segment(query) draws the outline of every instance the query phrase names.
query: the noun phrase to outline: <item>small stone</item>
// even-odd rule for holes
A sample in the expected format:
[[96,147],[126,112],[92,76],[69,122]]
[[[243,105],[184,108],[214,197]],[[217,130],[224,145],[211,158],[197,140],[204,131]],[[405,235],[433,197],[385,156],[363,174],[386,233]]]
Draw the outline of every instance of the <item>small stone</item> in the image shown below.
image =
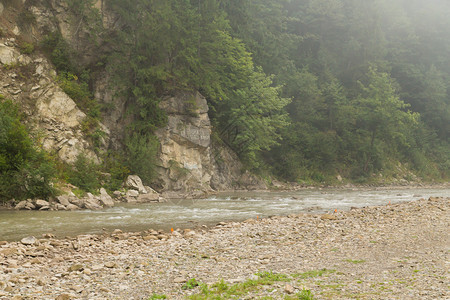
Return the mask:
[[185,236],[188,237],[195,237],[196,236],[196,232],[194,231],[189,231],[185,233]]
[[92,271],[98,271],[102,269],[103,267],[103,265],[97,264],[95,265],[94,265],[91,267]]
[[108,268],[113,268],[117,267],[117,264],[114,262],[107,262],[103,265]]
[[79,264],[75,264],[71,266],[70,266],[68,270],[68,272],[82,271],[85,268],[81,265]]
[[293,294],[295,291],[294,287],[289,284],[286,284],[284,288],[284,291],[288,294]]
[[30,237],[26,237],[22,239],[21,238],[21,243],[25,245],[33,245],[39,242],[38,241],[34,236],[28,236]]
[[324,220],[337,220],[337,217],[333,215],[329,214],[325,214],[321,216],[321,219]]
[[34,258],[29,262],[32,264],[40,264],[41,262],[38,258]]
[[183,283],[187,282],[186,278],[182,277],[179,277],[175,278],[173,282],[176,283]]
[[10,286],[8,286],[3,290],[6,292],[12,292],[13,290],[14,289]]
[[72,298],[67,294],[61,294],[54,299],[56,300],[69,300]]
[[36,283],[40,286],[45,286],[47,283],[47,281],[43,278],[39,278]]

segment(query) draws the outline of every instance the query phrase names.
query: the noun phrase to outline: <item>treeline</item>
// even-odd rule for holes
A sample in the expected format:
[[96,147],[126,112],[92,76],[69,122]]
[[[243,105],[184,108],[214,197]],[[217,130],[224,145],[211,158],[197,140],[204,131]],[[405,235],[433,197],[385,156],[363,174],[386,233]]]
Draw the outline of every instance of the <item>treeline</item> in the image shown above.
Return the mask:
[[428,178],[448,177],[450,166],[449,154],[450,112],[450,58],[447,53],[450,48],[450,21],[447,16],[450,11],[450,4],[445,1],[387,1],[323,0],[249,1],[228,1],[224,8],[227,12],[234,34],[242,39],[253,54],[255,64],[262,66],[266,73],[275,74],[274,83],[283,86],[282,96],[293,100],[286,108],[290,118],[290,125],[282,130],[280,145],[263,154],[264,160],[269,163],[273,172],[289,180],[327,180],[327,176],[339,173],[355,180],[365,181],[379,171],[389,176],[397,176],[399,161],[422,176]]
[[[413,179],[412,172],[427,180],[447,180],[450,174],[450,18],[450,2],[443,0],[424,1],[418,0],[370,1],[344,0],[103,0],[104,13],[108,14],[109,28],[102,27],[101,12],[95,9],[93,0],[65,0],[72,17],[71,22],[77,25],[76,34],[98,49],[96,60],[83,65],[76,59],[83,56],[57,32],[49,32],[37,47],[46,53],[58,69],[58,80],[63,88],[88,115],[82,129],[98,148],[103,133],[97,124],[107,108],[100,106],[90,90],[95,74],[108,73],[117,96],[127,100],[127,120],[133,120],[127,127],[122,152],[97,152],[104,159],[103,169],[97,168],[81,157],[76,166],[59,175],[86,191],[95,191],[101,184],[96,173],[107,172],[111,174],[111,189],[119,187],[121,179],[129,173],[137,173],[148,183],[152,180],[158,142],[153,132],[166,124],[166,114],[157,106],[162,98],[180,90],[201,92],[208,100],[215,139],[234,149],[248,169],[265,177],[301,182],[334,182],[339,175],[356,183],[374,180]],[[29,141],[24,139],[24,145],[18,145],[22,165],[11,164],[5,152],[0,154],[0,169],[5,179],[0,185],[5,187],[12,186],[6,179],[28,175],[39,161],[48,168],[48,159],[28,147]],[[0,120],[12,128],[20,116],[5,101]],[[11,131],[0,130],[0,142],[8,143],[9,135],[19,133],[23,136],[24,128],[20,126]],[[47,185],[53,173],[44,168],[45,176],[35,176]],[[35,195],[54,193],[48,189]],[[77,179],[92,178],[84,183]]]
[[203,0],[180,1],[176,0],[107,0],[105,5],[117,15],[117,29],[113,35],[115,74],[120,74],[123,90],[133,102],[137,121],[133,130],[145,135],[165,123],[164,113],[157,108],[162,95],[178,89],[198,90],[208,99],[216,134],[237,152],[248,168],[265,175],[272,174],[290,181],[329,181],[338,174],[353,180],[365,181],[381,173],[386,176],[403,176],[402,172],[408,169],[427,179],[445,178],[449,176],[450,90],[450,58],[448,54],[450,47],[450,4],[445,1],[433,1],[425,5],[423,1],[296,0],[241,0],[237,1]]

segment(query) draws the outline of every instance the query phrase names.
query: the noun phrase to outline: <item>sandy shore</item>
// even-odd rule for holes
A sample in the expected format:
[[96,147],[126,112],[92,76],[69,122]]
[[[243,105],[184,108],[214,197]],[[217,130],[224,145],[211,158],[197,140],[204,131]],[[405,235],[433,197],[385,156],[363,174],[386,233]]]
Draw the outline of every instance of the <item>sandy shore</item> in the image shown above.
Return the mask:
[[[0,242],[0,299],[150,299],[164,296],[168,299],[184,299],[196,294],[197,299],[211,299],[216,296],[246,299],[306,299],[308,289],[315,299],[449,299],[448,259],[450,242],[448,231],[450,198],[432,198],[381,207],[371,207],[326,215],[314,215],[304,214],[246,221],[241,223],[222,223],[212,228],[177,231],[166,233],[151,230],[135,233],[124,233],[119,230],[110,235],[97,236],[85,235],[72,239],[58,240],[51,237],[12,243]],[[213,285],[223,278],[223,284]],[[204,287],[196,286],[196,282]]]

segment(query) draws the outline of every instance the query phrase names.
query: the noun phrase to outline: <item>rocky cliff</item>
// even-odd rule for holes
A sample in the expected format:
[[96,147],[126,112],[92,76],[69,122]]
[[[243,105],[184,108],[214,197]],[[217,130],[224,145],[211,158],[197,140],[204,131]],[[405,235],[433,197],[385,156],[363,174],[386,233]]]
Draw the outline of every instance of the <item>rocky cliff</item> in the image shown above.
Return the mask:
[[[38,44],[45,32],[58,31],[73,48],[80,50],[79,63],[86,65],[92,61],[98,50],[83,41],[89,38],[89,29],[74,23],[75,20],[64,1],[11,1],[8,5],[0,5],[0,64],[0,93],[19,104],[26,116],[27,121],[37,132],[45,149],[56,153],[61,160],[71,163],[82,153],[98,161],[102,160],[93,151],[93,146],[81,129],[81,125],[86,115],[66,93],[59,87],[54,67],[39,50],[28,54],[21,53],[20,46],[25,41]],[[159,177],[154,187],[161,191],[172,191],[185,194],[190,193],[196,195],[214,190],[238,188],[265,188],[264,183],[247,173],[242,174],[242,166],[237,157],[230,149],[212,140],[211,135],[213,131],[208,114],[207,100],[198,93],[186,92],[178,92],[166,97],[159,106],[168,113],[168,124],[156,132],[160,142],[157,170]],[[102,117],[101,129],[105,133],[100,146],[103,150],[120,148],[123,137],[123,129],[127,124],[126,109],[127,99],[117,96],[106,71],[99,71],[93,78],[92,87],[97,101],[111,108]],[[26,27],[20,21],[24,13],[33,19]],[[103,26],[109,26],[108,18],[103,16]],[[96,5],[100,9],[104,8],[100,0]]]

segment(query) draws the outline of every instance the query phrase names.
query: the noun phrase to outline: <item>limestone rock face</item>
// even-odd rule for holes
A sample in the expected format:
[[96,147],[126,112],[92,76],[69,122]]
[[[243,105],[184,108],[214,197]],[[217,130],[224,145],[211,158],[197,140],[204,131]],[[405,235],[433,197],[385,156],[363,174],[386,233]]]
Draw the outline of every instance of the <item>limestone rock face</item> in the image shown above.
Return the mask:
[[[56,152],[60,159],[68,163],[73,163],[81,153],[94,160],[98,161],[90,143],[81,131],[81,125],[86,116],[78,107],[74,101],[61,89],[55,80],[56,72],[46,58],[35,55],[20,55],[18,43],[12,38],[0,38],[0,65],[14,66],[6,68],[0,68],[0,93],[20,106],[26,117],[26,121],[32,127],[39,130],[42,135],[42,145],[45,150]],[[108,134],[107,130],[103,125],[102,130]],[[103,143],[106,147],[106,139]]]
[[[264,183],[249,175],[241,177],[242,166],[237,157],[231,150],[222,145],[214,145],[211,139],[211,125],[208,113],[208,107],[206,99],[199,93],[180,92],[161,101],[160,106],[168,115],[168,123],[166,127],[161,129],[156,132],[161,144],[158,169],[160,181],[160,190],[191,194],[199,191],[206,192],[214,190],[237,188],[246,188],[256,183],[258,188],[265,187]],[[244,178],[243,185],[238,184]]]
[[166,99],[160,103],[160,107],[168,113],[168,123],[166,127],[159,130],[157,132],[161,145],[158,170],[162,183],[163,190],[172,190],[182,192],[187,192],[193,190],[210,190],[211,170],[210,140],[211,130],[210,121],[208,115],[208,106],[205,98],[198,93],[180,93],[177,95]]

